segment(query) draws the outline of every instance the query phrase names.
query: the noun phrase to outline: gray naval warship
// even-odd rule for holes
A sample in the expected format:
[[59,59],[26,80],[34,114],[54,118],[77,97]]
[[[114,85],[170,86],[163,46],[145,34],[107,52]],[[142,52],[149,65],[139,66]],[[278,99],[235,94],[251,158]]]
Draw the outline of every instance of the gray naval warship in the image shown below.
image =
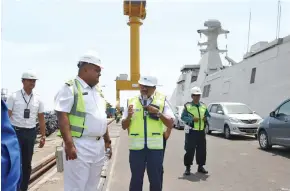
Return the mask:
[[170,101],[171,105],[176,108],[183,106],[186,102],[191,101],[190,89],[195,86],[199,86],[203,92],[201,101],[208,105],[214,102],[238,102],[246,104],[258,114],[263,117],[267,116],[275,108],[283,101],[290,97],[290,35],[281,38],[277,38],[271,42],[263,41],[257,43],[251,46],[250,50],[244,55],[242,62],[236,62],[226,55],[225,58],[230,64],[224,65],[221,60],[220,54],[228,51],[226,50],[219,50],[217,40],[219,35],[223,34],[227,35],[229,31],[222,28],[221,23],[217,20],[209,20],[204,23],[205,29],[197,30],[198,34],[207,36],[207,41],[202,43],[198,43],[198,45],[205,48],[200,49],[202,55],[198,64],[192,65],[184,65],[181,69],[181,74],[177,81],[176,86],[171,96]]

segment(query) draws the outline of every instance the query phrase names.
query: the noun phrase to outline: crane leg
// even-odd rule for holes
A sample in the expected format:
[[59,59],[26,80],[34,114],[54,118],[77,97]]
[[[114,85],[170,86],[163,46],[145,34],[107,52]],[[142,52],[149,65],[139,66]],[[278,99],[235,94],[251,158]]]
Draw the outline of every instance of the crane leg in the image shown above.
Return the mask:
[[130,20],[128,24],[130,27],[130,67],[131,77],[131,81],[138,81],[140,77],[140,27],[142,24],[142,23],[138,17],[133,17],[135,16],[131,17],[130,16]]

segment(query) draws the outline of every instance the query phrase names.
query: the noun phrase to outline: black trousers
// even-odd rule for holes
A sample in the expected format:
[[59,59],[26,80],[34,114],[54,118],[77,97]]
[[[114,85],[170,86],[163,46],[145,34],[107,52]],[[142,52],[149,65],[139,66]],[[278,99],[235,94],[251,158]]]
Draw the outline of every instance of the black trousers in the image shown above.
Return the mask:
[[131,177],[129,191],[142,191],[143,186],[143,182],[145,170],[146,169],[150,185],[150,191],[162,191],[161,184],[162,165],[163,159],[163,150],[151,150],[147,148],[145,148],[141,150],[130,150],[129,159],[130,166],[131,172]]
[[14,128],[16,132],[20,147],[21,151],[22,167],[22,180],[20,188],[21,188],[21,191],[27,191],[31,173],[31,163],[34,150],[34,148],[36,137],[36,128],[29,129],[25,128],[14,127]]
[[200,166],[205,165],[206,161],[206,144],[205,131],[200,131],[190,130],[188,134],[185,134],[185,146],[184,148],[186,152],[184,156],[184,165],[187,166],[191,166],[193,163],[193,161],[195,153],[196,151],[196,164]]
[[[164,150],[163,151],[163,163],[164,161],[165,152],[166,146],[166,142],[167,140],[163,137]],[[161,181],[161,190],[163,187],[163,180],[164,168],[162,163],[162,168]]]

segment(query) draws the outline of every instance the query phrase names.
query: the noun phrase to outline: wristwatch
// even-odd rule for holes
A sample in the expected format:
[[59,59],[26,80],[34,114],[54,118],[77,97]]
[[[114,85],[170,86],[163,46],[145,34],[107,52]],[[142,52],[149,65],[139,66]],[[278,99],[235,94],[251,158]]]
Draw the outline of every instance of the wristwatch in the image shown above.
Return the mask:
[[158,112],[157,115],[157,117],[160,117],[161,116],[161,112]]

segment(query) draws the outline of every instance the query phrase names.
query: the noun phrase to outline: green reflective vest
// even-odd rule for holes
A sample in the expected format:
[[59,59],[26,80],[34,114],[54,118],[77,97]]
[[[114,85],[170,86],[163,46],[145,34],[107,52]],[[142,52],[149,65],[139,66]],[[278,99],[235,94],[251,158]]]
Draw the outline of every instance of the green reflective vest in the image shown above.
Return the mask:
[[199,121],[198,122],[194,122],[194,124],[193,129],[201,131],[204,130],[205,126],[204,120],[202,119],[206,116],[205,115],[207,108],[204,104],[199,105],[201,106],[192,105],[192,103],[189,103],[185,104],[186,111],[192,115],[193,116],[199,118]]
[[[163,135],[164,129],[163,124],[159,117],[159,119],[158,120],[152,119],[147,114],[146,121],[146,128],[144,128],[143,106],[142,105],[140,100],[138,96],[137,96],[128,100],[128,106],[133,104],[134,113],[131,119],[130,125],[129,128],[129,149],[132,150],[140,150],[144,148],[145,142],[145,138],[147,141],[147,147],[150,149],[155,150],[159,150],[163,149]],[[158,106],[159,106],[159,110],[162,114],[165,104],[165,96],[157,92],[154,95],[154,96],[153,100],[151,104]]]
[[[84,129],[88,127],[85,126],[85,119],[86,115],[85,108],[85,104],[81,87],[80,88],[81,85],[79,81],[75,79],[76,80],[71,80],[67,82],[66,81],[66,85],[74,87],[73,88],[74,102],[71,110],[68,116],[70,124],[71,135],[72,137],[76,137],[78,138],[82,136],[83,132]],[[99,87],[96,86],[96,89],[102,98],[104,98],[104,97]],[[60,129],[57,134],[59,136],[61,136]]]

